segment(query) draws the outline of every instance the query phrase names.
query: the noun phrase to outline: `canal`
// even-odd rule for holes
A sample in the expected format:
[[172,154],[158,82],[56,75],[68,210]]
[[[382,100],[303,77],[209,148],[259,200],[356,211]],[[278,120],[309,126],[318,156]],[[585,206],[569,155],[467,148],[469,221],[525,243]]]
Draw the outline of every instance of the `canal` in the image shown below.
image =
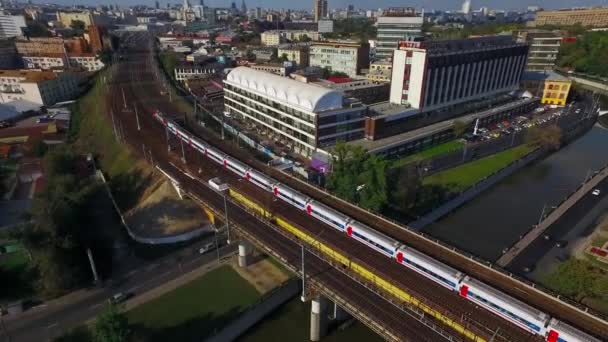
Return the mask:
[[534,224],[538,222],[544,207],[549,208],[556,205],[582,182],[591,170],[596,170],[608,163],[608,130],[597,125],[584,135],[555,153],[515,173],[443,219],[427,227],[423,231],[457,247],[494,262],[501,254],[503,249],[510,246]]

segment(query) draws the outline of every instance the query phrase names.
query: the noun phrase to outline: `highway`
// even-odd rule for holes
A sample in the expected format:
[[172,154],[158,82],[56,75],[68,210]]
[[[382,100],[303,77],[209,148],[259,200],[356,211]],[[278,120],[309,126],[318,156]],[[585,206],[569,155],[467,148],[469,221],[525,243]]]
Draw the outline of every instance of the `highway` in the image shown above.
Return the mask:
[[[4,330],[0,329],[0,340],[16,342],[37,342],[51,340],[59,336],[67,329],[72,328],[94,317],[102,311],[107,300],[118,292],[126,292],[131,293],[135,296],[156,288],[182,275],[198,268],[212,265],[217,263],[217,255],[215,251],[201,255],[198,252],[198,248],[208,242],[213,241],[213,238],[207,238],[194,246],[184,249],[152,262],[146,263],[137,268],[129,270],[125,273],[107,280],[99,287],[93,287],[65,297],[60,298],[59,302],[55,301],[31,309],[13,317],[9,316],[3,318]],[[224,258],[235,253],[236,246],[229,245],[220,248],[220,258]]]
[[[271,194],[262,191],[246,182],[242,182],[230,173],[207,161],[188,146],[184,146],[186,160],[190,168],[181,165],[182,145],[171,137],[172,154],[167,155],[167,147],[164,140],[163,128],[152,119],[150,113],[156,109],[169,113],[177,112],[174,104],[155,95],[160,93],[160,89],[153,81],[154,76],[151,70],[139,61],[148,60],[144,54],[127,56],[129,61],[122,63],[128,71],[118,73],[124,80],[116,79],[112,85],[115,89],[113,98],[120,98],[123,90],[130,105],[137,105],[140,113],[148,113],[140,118],[141,132],[137,130],[133,112],[122,112],[123,101],[114,101],[115,114],[121,112],[120,116],[126,131],[126,135],[132,146],[145,146],[146,150],[151,151],[154,160],[165,168],[177,170],[178,174],[185,171],[192,175],[196,174],[204,180],[218,176],[234,187],[254,198],[293,223],[297,222],[301,228],[358,261],[376,271],[386,279],[398,285],[433,307],[486,337],[495,336],[495,340],[512,341],[537,340],[532,335],[491,314],[427,279],[395,263],[389,262],[371,249],[361,254],[361,244],[344,238],[333,229],[318,222],[310,222],[310,218],[279,201],[274,201]],[[188,186],[184,189],[192,191],[191,182],[196,189],[196,181],[181,175]],[[195,195],[209,199],[209,190],[204,188],[202,192],[197,191]],[[353,286],[354,281],[348,281],[349,287]],[[142,151],[140,147],[133,151]],[[406,316],[402,311],[401,316]]]

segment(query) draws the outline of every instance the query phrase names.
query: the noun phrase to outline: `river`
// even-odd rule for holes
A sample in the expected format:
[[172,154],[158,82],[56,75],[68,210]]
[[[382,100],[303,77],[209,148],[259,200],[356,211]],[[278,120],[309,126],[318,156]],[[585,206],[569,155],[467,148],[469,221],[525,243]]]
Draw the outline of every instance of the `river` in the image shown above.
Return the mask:
[[494,262],[501,254],[503,249],[510,246],[534,224],[538,222],[544,205],[548,208],[557,204],[580,184],[591,170],[596,170],[608,163],[608,130],[597,125],[584,135],[560,150],[541,160],[516,172],[485,192],[450,215],[427,227],[423,231],[457,247]]

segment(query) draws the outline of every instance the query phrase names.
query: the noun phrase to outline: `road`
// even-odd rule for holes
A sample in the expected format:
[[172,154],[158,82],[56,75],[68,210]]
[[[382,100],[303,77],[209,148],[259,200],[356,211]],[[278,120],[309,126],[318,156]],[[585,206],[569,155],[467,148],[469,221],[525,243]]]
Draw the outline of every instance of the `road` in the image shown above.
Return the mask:
[[[14,317],[8,316],[4,317],[4,331],[0,330],[0,337],[4,337],[6,341],[17,342],[34,342],[47,341],[59,336],[65,330],[79,325],[88,320],[93,318],[103,309],[104,305],[111,296],[119,292],[127,292],[132,293],[136,296],[158,287],[182,275],[198,268],[217,263],[217,253],[213,251],[202,255],[198,254],[198,248],[208,242],[212,242],[215,238],[209,237],[197,243],[193,246],[179,251],[157,260],[142,265],[138,268],[128,271],[123,275],[106,280],[101,287],[92,287],[53,301],[49,304],[36,307]],[[220,247],[220,259],[236,253],[236,245]]]
[[[601,190],[599,196],[593,195],[591,190],[588,192],[561,216],[558,220],[548,227],[542,235],[534,241],[519,255],[512,261],[508,268],[514,271],[521,271],[528,266],[533,269],[537,262],[545,255],[554,249],[560,249],[556,246],[556,242],[560,240],[573,240],[577,238],[582,234],[575,236],[569,236],[569,232],[576,227],[578,223],[597,207],[603,207],[603,199],[608,196],[608,178],[606,178],[593,188]],[[550,239],[545,239],[546,234]]]

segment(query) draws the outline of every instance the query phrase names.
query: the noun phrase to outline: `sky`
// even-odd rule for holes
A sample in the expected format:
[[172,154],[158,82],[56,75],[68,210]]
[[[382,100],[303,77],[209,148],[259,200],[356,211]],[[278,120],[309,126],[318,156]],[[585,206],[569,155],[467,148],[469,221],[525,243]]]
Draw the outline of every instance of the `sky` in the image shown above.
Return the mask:
[[[453,10],[460,9],[463,0],[372,0],[328,0],[330,8],[343,8],[350,4],[358,8],[372,9],[373,8],[395,6],[412,6],[418,9],[424,8],[427,10],[439,9],[446,10]],[[480,1],[472,0],[472,8],[475,9],[485,6],[491,9],[524,9],[532,5],[539,6],[545,8],[556,8],[582,6],[608,6],[608,0],[511,0],[507,1],[501,0],[488,0]],[[154,0],[42,0],[33,0],[38,3],[49,2],[65,5],[82,4],[88,5],[117,3],[120,5],[130,5],[141,4],[154,5]],[[291,8],[308,8],[312,9],[313,0],[300,0],[288,2],[284,0],[245,0],[248,7],[277,8],[285,8],[287,3],[291,4]],[[232,0],[205,0],[205,4],[212,7],[229,7]],[[160,0],[161,6],[166,7],[167,0]],[[171,0],[170,3],[180,3],[184,0]],[[198,4],[199,0],[189,0],[193,4]],[[242,0],[235,0],[239,8]]]

